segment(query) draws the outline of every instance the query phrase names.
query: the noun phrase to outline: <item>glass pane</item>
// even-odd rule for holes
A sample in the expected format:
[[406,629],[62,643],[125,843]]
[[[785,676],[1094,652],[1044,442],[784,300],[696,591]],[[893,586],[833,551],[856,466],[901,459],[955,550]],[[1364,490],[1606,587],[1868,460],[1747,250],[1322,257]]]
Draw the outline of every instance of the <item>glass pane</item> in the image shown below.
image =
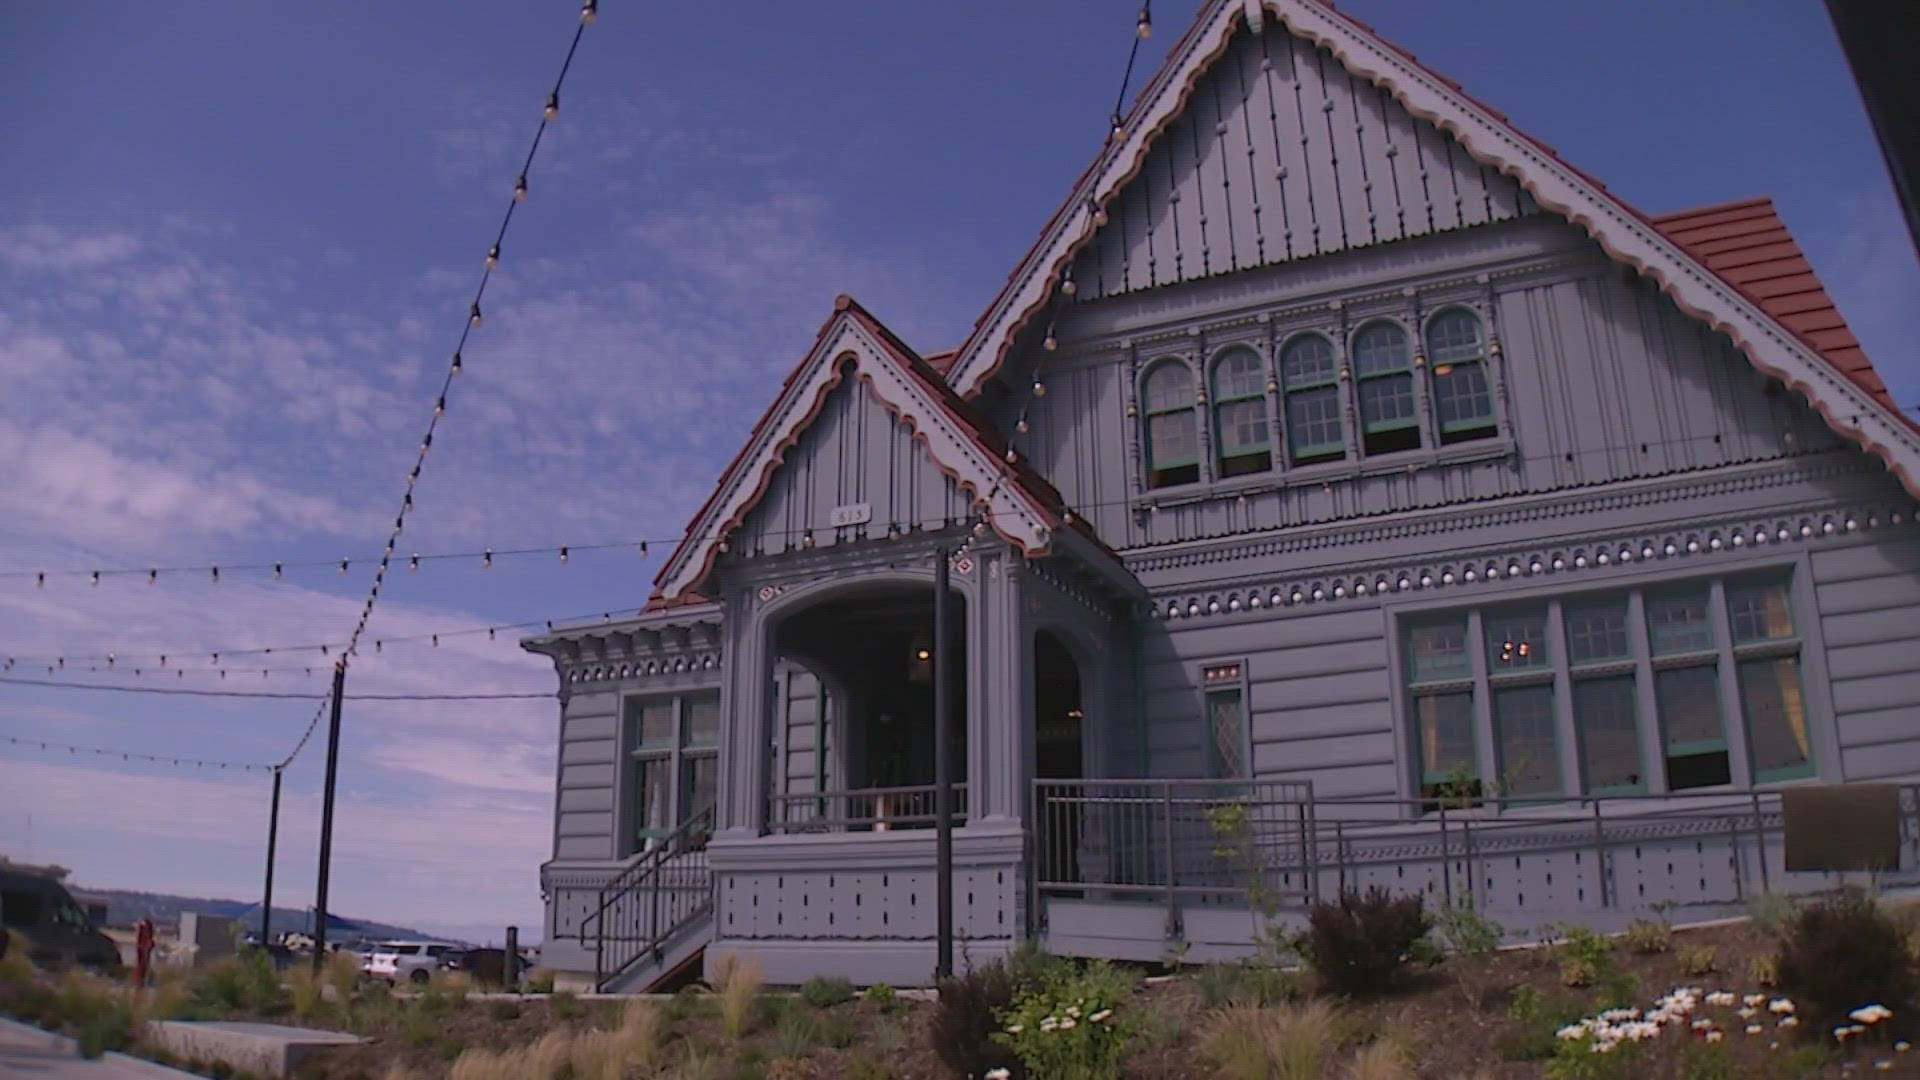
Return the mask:
[[1627,624],[1627,606],[1624,600],[1568,606],[1565,613],[1567,646],[1571,661],[1575,664],[1627,659],[1630,655]]
[[1717,669],[1711,665],[1655,671],[1656,698],[1666,744],[1670,749],[1705,744],[1725,746],[1718,698]]
[[1147,378],[1145,388],[1146,410],[1150,413],[1171,410],[1191,406],[1195,400],[1191,371],[1183,363],[1169,362],[1157,366]]
[[1702,590],[1695,593],[1649,598],[1646,605],[1651,650],[1655,656],[1711,651],[1715,646],[1708,618],[1708,593]]
[[691,755],[683,757],[681,765],[681,805],[678,823],[682,824],[714,805],[717,795],[717,757],[710,755]]
[[1436,414],[1443,427],[1487,425],[1492,423],[1493,407],[1490,389],[1483,366],[1478,362],[1466,362],[1447,368],[1435,367],[1433,382]]
[[1298,337],[1289,342],[1282,354],[1282,372],[1284,384],[1290,388],[1333,381],[1336,374],[1335,354],[1331,344],[1325,337],[1310,334]]
[[1197,427],[1193,411],[1189,409],[1154,416],[1149,419],[1148,430],[1152,467],[1157,469],[1196,461],[1198,456],[1197,439]]
[[1574,717],[1586,787],[1591,791],[1641,786],[1644,780],[1642,758],[1637,727],[1636,683],[1632,675],[1607,678],[1578,680],[1573,683]]
[[1248,776],[1246,757],[1246,732],[1241,690],[1234,689],[1213,691],[1205,695],[1215,776],[1222,778],[1238,778]]
[[1740,688],[1756,777],[1807,769],[1811,764],[1811,750],[1801,683],[1798,657],[1791,656],[1743,662],[1739,666]]
[[1500,760],[1499,791],[1511,795],[1557,794],[1561,787],[1554,714],[1552,686],[1527,686],[1496,690],[1493,699],[1493,714],[1497,752]]
[[1546,668],[1550,663],[1547,652],[1546,613],[1542,610],[1489,613],[1484,621],[1488,653],[1489,673]]
[[662,835],[671,830],[673,824],[671,819],[670,762],[666,756],[635,761],[632,810],[635,834],[643,838]]
[[1457,767],[1463,767],[1469,777],[1478,777],[1479,773],[1473,735],[1473,700],[1470,692],[1415,696],[1413,706],[1423,781],[1430,782],[1445,780]]
[[1289,429],[1289,445],[1296,453],[1325,447],[1342,448],[1343,441],[1338,388],[1326,387],[1319,389],[1292,392],[1287,395],[1287,417]]
[[674,739],[673,699],[629,699],[626,704],[630,737],[633,749],[655,749],[672,747]]
[[1409,679],[1415,683],[1468,677],[1472,671],[1466,644],[1466,623],[1464,619],[1414,626],[1408,631]]
[[1219,400],[1264,395],[1263,363],[1259,355],[1247,349],[1236,349],[1222,355],[1216,362],[1214,370],[1214,397]]
[[685,747],[708,748],[718,745],[720,710],[720,700],[718,692],[691,696],[684,699],[685,730],[683,735]]
[[1222,453],[1230,455],[1268,447],[1267,405],[1263,398],[1228,402],[1217,407],[1217,417]]
[[1428,326],[1427,335],[1429,362],[1435,366],[1479,359],[1484,355],[1480,321],[1476,315],[1463,309],[1451,309],[1436,316]]
[[1408,370],[1411,364],[1407,335],[1399,326],[1388,323],[1374,323],[1363,329],[1354,339],[1353,352],[1355,372],[1362,377],[1390,372]]
[[1362,420],[1367,425],[1386,424],[1412,420],[1415,415],[1411,374],[1367,378],[1359,385],[1359,397]]
[[1730,587],[1727,592],[1728,613],[1734,640],[1741,643],[1793,637],[1794,631],[1787,588],[1782,582],[1753,586]]

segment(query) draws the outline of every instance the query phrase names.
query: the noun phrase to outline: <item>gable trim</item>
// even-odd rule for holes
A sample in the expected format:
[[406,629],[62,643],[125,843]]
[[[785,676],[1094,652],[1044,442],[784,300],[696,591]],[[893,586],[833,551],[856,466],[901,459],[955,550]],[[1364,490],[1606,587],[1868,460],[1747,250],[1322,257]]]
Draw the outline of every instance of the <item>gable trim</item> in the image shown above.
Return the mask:
[[1540,206],[1584,229],[1611,257],[1650,277],[1681,310],[1731,338],[1756,369],[1801,393],[1833,429],[1881,459],[1910,493],[1920,498],[1920,428],[1853,382],[1795,334],[1598,184],[1449,82],[1321,0],[1215,0],[1136,108],[1121,145],[1083,180],[956,356],[948,375],[956,392],[971,398],[1003,364],[1019,332],[1044,309],[1073,259],[1096,235],[1091,204],[1107,205],[1143,168],[1153,145],[1182,112],[1193,89],[1226,48],[1254,2],[1276,15],[1284,29],[1328,50],[1352,73],[1386,90],[1403,108],[1455,138],[1474,159],[1518,181]]
[[851,371],[888,413],[910,428],[912,443],[922,448],[931,464],[968,494],[994,532],[1033,559],[1050,553],[1053,536],[1051,516],[1008,472],[1008,467],[954,418],[936,394],[908,370],[910,359],[895,356],[890,346],[848,311],[852,304],[845,301],[729,469],[656,579],[657,593],[668,603],[706,578],[716,564],[724,538],[741,525],[769,491],[775,474]]

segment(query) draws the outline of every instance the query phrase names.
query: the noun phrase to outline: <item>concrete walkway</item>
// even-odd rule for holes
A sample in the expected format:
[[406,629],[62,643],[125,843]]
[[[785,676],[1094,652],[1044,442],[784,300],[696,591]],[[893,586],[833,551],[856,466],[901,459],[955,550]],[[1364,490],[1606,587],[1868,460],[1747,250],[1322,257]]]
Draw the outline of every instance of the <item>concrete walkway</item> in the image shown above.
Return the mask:
[[108,1054],[96,1060],[79,1059],[73,1040],[13,1021],[0,1019],[0,1078],[30,1080],[193,1080],[192,1075],[120,1054]]

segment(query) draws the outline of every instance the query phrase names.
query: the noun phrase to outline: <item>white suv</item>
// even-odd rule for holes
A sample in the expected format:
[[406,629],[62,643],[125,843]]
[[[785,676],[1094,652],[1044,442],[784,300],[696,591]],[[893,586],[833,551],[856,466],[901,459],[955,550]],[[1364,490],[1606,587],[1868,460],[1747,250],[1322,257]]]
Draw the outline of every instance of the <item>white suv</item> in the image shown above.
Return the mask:
[[424,941],[389,941],[376,944],[363,967],[363,973],[369,978],[382,980],[391,985],[404,981],[423,986],[441,966],[442,957],[448,953],[458,951],[460,947],[449,943]]

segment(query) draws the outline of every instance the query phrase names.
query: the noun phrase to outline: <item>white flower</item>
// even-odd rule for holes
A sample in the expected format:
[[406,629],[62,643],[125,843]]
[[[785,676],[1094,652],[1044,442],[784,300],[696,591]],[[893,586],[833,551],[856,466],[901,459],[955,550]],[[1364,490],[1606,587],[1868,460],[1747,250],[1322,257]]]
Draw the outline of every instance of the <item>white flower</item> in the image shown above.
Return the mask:
[[1838,1025],[1833,1030],[1833,1034],[1836,1040],[1844,1042],[1846,1038],[1853,1034],[1853,1029],[1846,1025]]
[[1762,1025],[1755,1023],[1750,1023],[1745,1028],[1745,1032],[1749,1035],[1757,1035],[1761,1033],[1763,1029]]
[[1768,1005],[1769,1011],[1778,1014],[1791,1014],[1795,1012],[1795,1004],[1787,998],[1778,998],[1771,1001]]
[[1737,1011],[1737,1015],[1744,1019],[1750,1019],[1758,1014],[1758,1009],[1752,1006],[1745,1006]]
[[1706,1041],[1711,1043],[1721,1041],[1724,1037],[1724,1032],[1717,1029],[1708,1032],[1705,1037]]
[[1889,1018],[1893,1015],[1892,1011],[1879,1004],[1871,1004],[1855,1010],[1849,1014],[1850,1018],[1862,1024],[1871,1025]]
[[1893,1064],[1892,1059],[1883,1059],[1875,1062],[1874,1068],[1878,1071],[1891,1071]]
[[1112,1009],[1102,1009],[1088,1017],[1089,1022],[1094,1023],[1102,1023],[1112,1015]]
[[1791,1015],[1787,1015],[1780,1020],[1778,1026],[1782,1028],[1791,1028],[1797,1026],[1799,1023],[1798,1017]]
[[1731,1006],[1737,1001],[1737,997],[1733,993],[1725,991],[1716,991],[1705,996],[1705,1003],[1711,1006]]
[[1077,1021],[1071,1017],[1060,1022],[1059,1030],[1069,1030],[1077,1026]]
[[1060,1021],[1056,1018],[1050,1016],[1042,1020],[1040,1024],[1040,1030],[1043,1032],[1051,1032],[1060,1025]]
[[1743,1004],[1750,1007],[1756,1007],[1761,1005],[1767,1001],[1767,995],[1760,993],[1752,993],[1744,996],[1742,1000]]
[[1692,1021],[1691,1028],[1695,1030],[1705,1030],[1710,1029],[1714,1026],[1714,1022],[1710,1019],[1702,1019]]
[[1589,1028],[1583,1023],[1578,1023],[1561,1028],[1556,1034],[1559,1039],[1573,1041],[1586,1037]]
[[1897,1052],[1904,1053],[1910,1050],[1911,1044],[1905,1040],[1901,1040],[1894,1043],[1894,1048]]
[[[1014,1024],[1007,1027],[1007,1033],[1016,1035],[1021,1033],[1024,1029],[1024,1025],[1018,1024]],[[992,1080],[990,1073],[987,1080]]]
[[1010,1080],[1011,1076],[1010,1069],[1002,1067],[990,1070],[984,1074],[983,1080]]
[[1077,1019],[1081,1016],[1081,1010],[1076,1006],[1069,1006],[1065,1011],[1067,1017]]

